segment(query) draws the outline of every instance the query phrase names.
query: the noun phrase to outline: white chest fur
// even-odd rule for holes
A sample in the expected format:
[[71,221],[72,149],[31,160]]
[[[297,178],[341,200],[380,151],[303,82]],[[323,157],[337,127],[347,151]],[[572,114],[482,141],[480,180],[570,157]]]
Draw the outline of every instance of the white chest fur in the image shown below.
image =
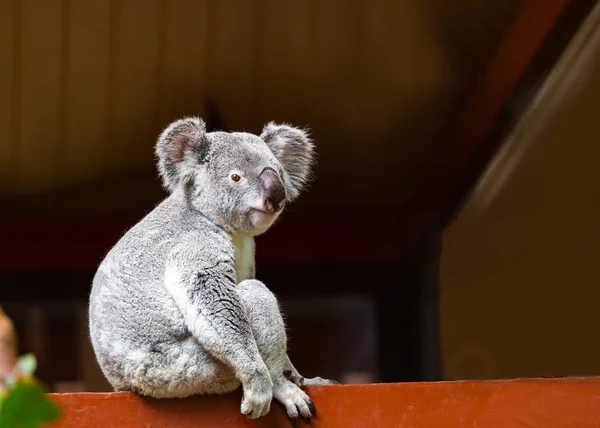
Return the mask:
[[255,249],[254,239],[251,237],[232,237],[233,244],[235,249],[235,265],[237,281],[238,284],[254,275],[253,271],[254,267]]

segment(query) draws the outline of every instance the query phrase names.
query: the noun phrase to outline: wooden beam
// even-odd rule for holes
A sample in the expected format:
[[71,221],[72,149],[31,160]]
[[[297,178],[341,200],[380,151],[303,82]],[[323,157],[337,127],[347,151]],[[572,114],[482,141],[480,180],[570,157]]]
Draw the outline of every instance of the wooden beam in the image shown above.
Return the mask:
[[[544,41],[567,6],[569,0],[527,0],[516,20],[506,35],[496,54],[492,59],[480,81],[474,89],[463,111],[454,127],[451,140],[452,158],[440,158],[439,162],[448,166],[441,171],[450,178],[456,178],[466,166],[472,153],[491,128]],[[433,185],[435,189],[443,190],[445,186],[436,181]]]
[[453,185],[453,191],[446,195],[446,204],[437,211],[447,213],[446,218],[450,218],[446,225],[450,222],[467,200],[474,189],[478,181],[513,130],[518,124],[522,114],[528,107],[528,102],[532,101],[541,87],[569,46],[576,34],[582,27],[586,19],[597,4],[597,0],[579,0],[575,2],[568,2],[537,50],[535,54],[525,69],[521,74],[517,83],[513,88],[510,95],[496,115],[495,119],[482,136],[478,144],[473,147],[465,163],[465,167],[455,179]]
[[[317,414],[310,424],[299,420],[297,426],[324,427],[368,427],[460,428],[467,427],[522,428],[552,428],[600,426],[600,378],[576,379],[541,379],[494,381],[356,385],[347,385],[306,388],[317,407]],[[64,410],[64,420],[52,426],[56,428],[137,427],[201,428],[206,427],[278,427],[291,426],[282,408],[274,402],[268,415],[258,420],[249,420],[239,412],[241,394],[239,392],[221,396],[194,397],[188,399],[150,400],[128,393],[91,393],[51,394],[51,398]]]
[[[567,0],[526,0],[514,23],[510,28],[481,78],[474,88],[458,118],[443,134],[447,135],[447,145],[438,154],[427,168],[428,174],[408,205],[413,211],[413,217],[418,219],[408,245],[424,233],[434,221],[441,221],[444,225],[448,216],[467,196],[468,192],[513,124],[503,121],[503,112],[538,56],[552,56],[552,61],[543,63],[546,68],[553,66],[569,39],[574,35],[595,2],[586,0],[571,3]],[[565,45],[549,47],[553,52],[541,52],[544,44],[554,32],[564,39]],[[574,10],[580,14],[574,14],[575,22],[564,23],[558,28],[559,21],[570,10]],[[541,79],[547,70],[536,68],[534,79]],[[486,142],[487,156],[477,158]],[[492,136],[494,141],[485,141]]]

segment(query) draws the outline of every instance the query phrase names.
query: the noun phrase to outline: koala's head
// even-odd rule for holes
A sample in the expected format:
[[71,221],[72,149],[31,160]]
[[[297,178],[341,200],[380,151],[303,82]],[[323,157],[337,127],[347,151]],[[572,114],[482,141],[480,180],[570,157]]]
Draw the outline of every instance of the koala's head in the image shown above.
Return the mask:
[[185,197],[192,208],[198,210],[209,219],[229,232],[257,235],[267,230],[279,216],[285,204],[297,198],[309,178],[314,156],[314,145],[305,131],[285,124],[279,125],[272,122],[265,126],[260,136],[241,132],[206,132],[205,122],[198,118],[184,118],[169,125],[161,134],[156,144],[156,153],[158,157],[158,168],[165,188],[171,192],[179,192]]

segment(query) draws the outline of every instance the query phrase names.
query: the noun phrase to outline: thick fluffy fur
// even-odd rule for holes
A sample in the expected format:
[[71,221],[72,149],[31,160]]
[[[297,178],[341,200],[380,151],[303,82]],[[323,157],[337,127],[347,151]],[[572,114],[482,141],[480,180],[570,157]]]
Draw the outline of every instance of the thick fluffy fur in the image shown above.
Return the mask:
[[268,124],[260,137],[245,133],[207,132],[203,120],[196,118],[186,118],[170,124],[157,140],[158,169],[169,196],[126,234],[109,252],[96,273],[90,298],[90,334],[99,365],[115,390],[127,390],[154,397],[184,397],[195,394],[222,394],[243,386],[242,413],[254,418],[267,414],[273,397],[284,405],[289,416],[310,418],[316,409],[300,386],[304,384],[325,384],[333,382],[319,378],[303,380],[287,356],[285,328],[276,298],[262,283],[254,279],[254,236],[266,232],[282,211],[272,212],[265,208],[266,188],[261,182],[261,173],[267,170],[284,188],[287,202],[297,197],[309,177],[314,148],[306,132],[287,125]]

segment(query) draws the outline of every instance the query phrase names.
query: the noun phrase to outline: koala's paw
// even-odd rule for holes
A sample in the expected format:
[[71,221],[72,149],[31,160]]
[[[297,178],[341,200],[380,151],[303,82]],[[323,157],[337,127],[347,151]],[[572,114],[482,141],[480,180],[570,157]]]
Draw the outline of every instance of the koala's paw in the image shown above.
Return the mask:
[[340,382],[333,380],[328,379],[324,379],[320,377],[309,378],[305,378],[298,374],[293,373],[290,369],[284,372],[284,376],[289,380],[294,383],[299,387],[306,386],[334,385],[339,385]]
[[273,395],[273,384],[268,373],[257,373],[250,381],[243,385],[243,396],[241,406],[241,413],[253,419],[266,415],[269,411]]
[[301,416],[310,422],[312,417],[316,414],[316,406],[304,391],[294,383],[286,379],[283,379],[274,386],[273,395],[285,408],[288,415],[291,421],[292,425],[295,425],[299,416]]

